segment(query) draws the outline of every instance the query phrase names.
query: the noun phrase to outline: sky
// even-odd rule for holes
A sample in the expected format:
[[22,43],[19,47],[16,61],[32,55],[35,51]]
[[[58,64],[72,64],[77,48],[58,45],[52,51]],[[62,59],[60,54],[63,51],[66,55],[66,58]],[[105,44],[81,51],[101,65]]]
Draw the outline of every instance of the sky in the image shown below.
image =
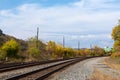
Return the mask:
[[77,48],[78,40],[80,43],[80,48],[90,48],[90,44],[93,48],[93,46],[97,45],[101,47],[105,47],[107,46],[112,47],[113,43],[113,41],[111,37],[111,33],[114,26],[117,25],[118,21],[120,18],[120,1],[118,0],[0,0],[0,29],[2,29],[5,34],[8,34],[16,37],[20,39],[27,40],[27,39],[36,35],[36,28],[39,27],[39,39],[45,42],[52,40],[59,44],[62,44],[63,37],[64,35],[65,41],[65,46],[68,47]]

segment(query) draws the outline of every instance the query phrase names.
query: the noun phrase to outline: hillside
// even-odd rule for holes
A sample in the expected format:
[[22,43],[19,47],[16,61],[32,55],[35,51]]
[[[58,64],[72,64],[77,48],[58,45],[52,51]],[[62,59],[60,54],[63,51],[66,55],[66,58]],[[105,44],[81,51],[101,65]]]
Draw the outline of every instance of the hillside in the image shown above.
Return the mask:
[[[33,60],[33,57],[36,57],[34,59],[35,61],[37,57],[38,60],[41,59],[39,60],[48,59],[47,55],[48,56],[46,49],[46,44],[39,40],[37,42],[38,45],[36,49],[36,37],[32,37],[25,41],[26,40],[19,39],[15,37],[8,35],[4,33],[3,32],[0,28],[0,62],[5,62],[6,61],[10,62],[21,61],[22,59],[22,62],[24,57],[24,60],[29,61]],[[5,54],[5,51],[2,49],[1,49],[4,45],[5,43],[11,41],[12,39],[16,41],[14,42],[17,42],[19,46],[19,52],[15,52],[16,55],[17,53],[17,57],[13,56],[12,57],[12,58],[7,55],[6,53],[11,52],[9,51],[7,52],[7,50]],[[13,49],[10,45],[9,48],[11,51]],[[6,57],[9,57],[9,60],[6,60]],[[12,53],[9,54],[12,55]],[[14,57],[14,61],[13,59]]]
[[25,50],[27,48],[27,44],[24,40],[18,39],[14,37],[3,33],[3,32],[0,28],[0,47],[7,41],[8,41],[12,38],[16,40],[22,47],[22,50]]

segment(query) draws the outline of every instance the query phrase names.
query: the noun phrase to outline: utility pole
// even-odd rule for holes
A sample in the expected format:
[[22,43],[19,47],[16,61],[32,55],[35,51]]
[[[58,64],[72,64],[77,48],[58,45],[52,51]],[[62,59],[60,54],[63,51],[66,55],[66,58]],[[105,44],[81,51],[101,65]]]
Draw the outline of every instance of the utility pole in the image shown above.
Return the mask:
[[92,54],[92,45],[90,43],[90,54]]
[[39,32],[39,28],[37,26],[37,37],[36,46],[38,49],[38,40]]
[[92,45],[90,43],[90,49],[92,49]]
[[65,46],[65,39],[63,35],[63,49]]
[[118,25],[120,25],[120,18],[118,21]]
[[78,51],[80,48],[80,43],[78,39]]
[[79,54],[80,44],[79,39],[78,41],[78,53],[77,51],[76,56],[77,58]]

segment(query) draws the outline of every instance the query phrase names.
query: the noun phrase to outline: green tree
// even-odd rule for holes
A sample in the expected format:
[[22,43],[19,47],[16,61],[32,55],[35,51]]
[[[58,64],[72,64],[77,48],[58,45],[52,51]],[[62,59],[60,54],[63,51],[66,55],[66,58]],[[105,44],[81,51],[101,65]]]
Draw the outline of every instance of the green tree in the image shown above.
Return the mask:
[[38,45],[37,38],[38,37],[32,37],[30,38],[29,38],[27,42],[28,42],[28,47],[36,47],[37,49],[37,43]]
[[38,38],[36,37],[32,37],[30,38],[29,38],[27,42],[28,42],[28,47],[35,47],[42,51],[43,50],[44,52],[45,48],[45,44],[41,41],[36,39]]
[[30,38],[29,38],[27,42],[28,44],[28,48],[26,52],[27,52],[27,55],[26,55],[29,59],[30,60],[38,60],[42,59],[41,54],[43,50],[44,52],[45,46],[44,42],[43,44],[42,41],[38,40],[37,41],[37,37],[32,37]]
[[7,41],[4,45],[3,43],[2,50],[7,54],[5,55],[9,58],[16,58],[18,55],[19,50],[20,52],[20,45],[13,39],[9,40],[11,41]]
[[29,59],[30,57],[32,61],[33,59],[38,60],[40,56],[40,52],[41,54],[40,50],[39,50],[36,48],[32,47],[28,49],[27,52],[29,55]]

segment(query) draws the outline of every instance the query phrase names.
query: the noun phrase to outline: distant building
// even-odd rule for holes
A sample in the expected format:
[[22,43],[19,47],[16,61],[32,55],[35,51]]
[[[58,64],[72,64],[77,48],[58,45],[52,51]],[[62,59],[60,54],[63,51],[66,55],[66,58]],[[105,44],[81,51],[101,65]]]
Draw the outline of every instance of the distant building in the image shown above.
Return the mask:
[[105,52],[111,52],[112,50],[112,48],[106,47],[104,48]]

